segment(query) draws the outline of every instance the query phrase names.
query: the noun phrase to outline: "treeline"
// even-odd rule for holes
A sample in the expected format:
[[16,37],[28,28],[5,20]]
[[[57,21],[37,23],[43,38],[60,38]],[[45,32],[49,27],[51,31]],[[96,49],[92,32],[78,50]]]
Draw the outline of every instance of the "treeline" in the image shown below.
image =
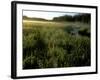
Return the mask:
[[87,23],[90,23],[91,17],[91,16],[92,15],[88,14],[83,13],[84,14],[80,13],[82,14],[73,15],[75,16],[66,15],[58,17],[54,17],[53,20],[54,21],[73,21],[71,22],[76,21]]
[[65,15],[57,17],[55,17],[51,20],[49,20],[42,18],[31,17],[23,16],[23,20],[30,20],[43,21],[68,21],[73,22],[78,21],[79,22],[90,23],[91,19],[91,15],[86,13],[78,13],[78,14],[73,16],[69,15]]
[[23,20],[31,20],[42,21],[49,21],[47,20],[42,18],[38,18],[32,17],[23,16]]

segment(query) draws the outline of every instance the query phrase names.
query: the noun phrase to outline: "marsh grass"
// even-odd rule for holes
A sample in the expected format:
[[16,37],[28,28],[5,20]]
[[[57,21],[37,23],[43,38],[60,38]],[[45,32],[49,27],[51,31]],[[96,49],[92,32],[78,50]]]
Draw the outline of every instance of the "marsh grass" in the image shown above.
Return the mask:
[[[84,28],[88,30],[89,32],[90,28],[90,25],[88,24],[83,23],[79,22],[59,22],[41,21],[23,21],[23,69],[28,69],[45,68],[49,68],[66,67],[72,67],[85,66],[89,66],[91,65],[91,61],[90,55],[91,57],[90,46],[90,38],[92,37],[85,35],[81,35],[79,32],[83,33],[82,32],[82,28]],[[74,31],[75,30],[77,31]],[[73,32],[75,33],[72,33]],[[77,34],[79,35],[76,35]]]

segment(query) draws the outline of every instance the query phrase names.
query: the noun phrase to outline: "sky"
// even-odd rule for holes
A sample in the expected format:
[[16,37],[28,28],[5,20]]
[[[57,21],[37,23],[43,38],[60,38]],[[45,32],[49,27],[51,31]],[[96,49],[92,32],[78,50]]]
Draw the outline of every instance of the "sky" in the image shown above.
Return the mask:
[[72,16],[78,13],[65,12],[50,12],[44,11],[46,12],[42,11],[23,11],[23,16],[31,17],[40,18],[45,18],[43,19],[51,20],[55,17],[57,17],[65,15],[70,15]]

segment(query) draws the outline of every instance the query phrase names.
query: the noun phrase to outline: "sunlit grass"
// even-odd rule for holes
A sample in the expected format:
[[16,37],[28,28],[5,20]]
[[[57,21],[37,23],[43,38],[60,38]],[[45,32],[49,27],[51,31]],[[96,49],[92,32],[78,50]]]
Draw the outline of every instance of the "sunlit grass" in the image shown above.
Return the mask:
[[79,22],[62,22],[44,21],[23,21],[23,69],[28,69],[43,68],[47,68],[64,67],[69,67],[86,66],[90,66],[90,37],[85,36],[81,36],[79,33],[78,35],[74,34],[71,33],[75,27],[75,30],[77,30],[77,32],[83,28],[83,27],[89,30],[91,25]]

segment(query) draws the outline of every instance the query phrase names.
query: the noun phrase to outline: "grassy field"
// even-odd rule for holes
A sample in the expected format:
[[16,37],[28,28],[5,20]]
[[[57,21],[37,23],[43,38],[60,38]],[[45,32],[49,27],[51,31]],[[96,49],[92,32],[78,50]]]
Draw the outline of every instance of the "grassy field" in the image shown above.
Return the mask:
[[45,21],[35,21],[23,20],[23,69],[28,69],[45,68],[49,68],[66,67],[72,67],[85,66],[89,66],[91,65],[90,56],[91,55],[90,48],[90,37],[91,39],[90,32],[90,25],[86,23],[78,22],[63,22]]

